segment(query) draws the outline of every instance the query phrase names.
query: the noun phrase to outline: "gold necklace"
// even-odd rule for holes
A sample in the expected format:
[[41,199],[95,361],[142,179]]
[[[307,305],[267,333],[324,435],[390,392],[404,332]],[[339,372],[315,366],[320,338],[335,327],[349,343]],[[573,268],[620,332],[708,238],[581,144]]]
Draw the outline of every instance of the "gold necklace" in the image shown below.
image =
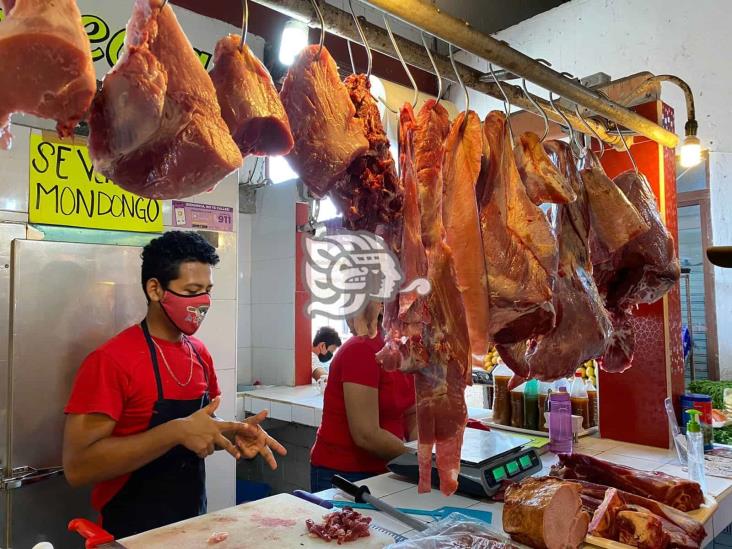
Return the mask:
[[161,348],[153,338],[153,343],[160,354],[163,361],[170,375],[178,385],[182,387],[186,387],[190,382],[192,378],[193,370],[193,354],[190,348],[190,343],[184,340],[188,348],[190,361],[190,370],[188,378],[185,383],[181,382],[176,376],[172,370]]

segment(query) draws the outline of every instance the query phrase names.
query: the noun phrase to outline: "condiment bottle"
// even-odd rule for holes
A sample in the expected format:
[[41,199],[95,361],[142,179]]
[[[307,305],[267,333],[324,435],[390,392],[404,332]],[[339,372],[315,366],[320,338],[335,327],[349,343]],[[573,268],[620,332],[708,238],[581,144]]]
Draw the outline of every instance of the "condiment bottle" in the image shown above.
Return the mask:
[[535,378],[527,382],[524,389],[524,398],[523,402],[524,406],[523,415],[524,422],[523,427],[532,430],[539,430],[539,409],[538,400],[539,382]]
[[549,404],[550,408],[549,419],[549,425],[550,451],[557,454],[568,453],[572,453],[572,414],[570,396],[565,390],[555,392],[551,392],[549,396]]
[[585,429],[589,428],[589,401],[582,374],[578,372],[575,374],[575,378],[571,385],[570,394],[571,399],[572,415],[582,416],[582,428]]
[[570,391],[570,384],[568,380],[564,378],[559,378],[553,383],[552,391],[557,392],[564,390],[569,393]]
[[686,429],[687,445],[687,462],[689,479],[700,484],[702,491],[706,492],[706,485],[704,465],[704,442],[700,420],[701,412],[695,409],[691,409],[687,411],[689,418]]
[[599,408],[598,393],[591,379],[587,379],[585,386],[588,397],[589,407],[589,427],[596,427],[599,423]]
[[551,384],[547,382],[540,382],[539,387],[538,401],[539,419],[539,429],[542,431],[548,431],[548,426],[544,414],[549,411],[547,405],[549,389],[551,388]]
[[524,428],[524,394],[523,390],[525,386],[524,383],[510,392],[511,408],[511,426],[519,428]]
[[511,419],[511,406],[508,385],[513,373],[504,363],[500,362],[492,372],[493,384],[494,388],[493,393],[493,403],[492,407],[493,413],[493,422],[502,425],[510,425]]

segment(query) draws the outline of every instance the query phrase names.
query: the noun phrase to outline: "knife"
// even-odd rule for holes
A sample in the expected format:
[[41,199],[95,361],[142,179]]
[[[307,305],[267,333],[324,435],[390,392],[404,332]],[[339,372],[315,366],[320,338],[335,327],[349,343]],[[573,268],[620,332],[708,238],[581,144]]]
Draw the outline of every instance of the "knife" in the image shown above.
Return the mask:
[[400,511],[382,500],[371,495],[367,485],[357,486],[340,475],[334,475],[332,479],[333,486],[341,490],[354,497],[355,501],[359,503],[368,503],[372,505],[377,509],[387,514],[405,524],[418,531],[423,531],[427,529],[428,525],[424,522],[414,518]]
[[125,546],[116,541],[113,535],[108,532],[98,525],[86,519],[78,518],[70,521],[68,525],[68,530],[77,533],[86,540],[85,545],[85,549],[125,549]]

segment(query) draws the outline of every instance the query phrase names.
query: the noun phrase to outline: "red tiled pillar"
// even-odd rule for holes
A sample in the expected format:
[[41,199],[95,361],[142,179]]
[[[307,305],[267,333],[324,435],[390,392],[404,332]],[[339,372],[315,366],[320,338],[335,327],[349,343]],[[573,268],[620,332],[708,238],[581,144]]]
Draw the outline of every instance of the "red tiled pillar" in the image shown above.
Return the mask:
[[[304,243],[305,233],[295,232],[295,284],[294,315],[295,339],[294,343],[295,355],[295,385],[305,385],[311,383],[311,356],[312,348],[311,319],[306,313],[305,308],[309,300],[309,293],[304,278],[305,255],[304,250]],[[296,203],[296,227],[308,222],[308,205],[304,203]]]
[[[599,372],[600,432],[602,437],[663,448],[669,447],[668,425],[663,400],[671,396],[676,407],[684,388],[684,368],[681,338],[681,317],[679,287],[678,283],[662,300],[650,305],[642,305],[633,313],[633,324],[636,336],[636,345],[632,368],[620,374]],[[656,196],[661,214],[669,230],[676,240],[678,253],[678,231],[675,165],[675,151],[640,137],[630,149],[640,171],[647,177]],[[674,110],[659,100],[636,106],[635,111],[674,132]],[[633,167],[626,152],[607,150],[602,159],[602,165],[610,178]]]

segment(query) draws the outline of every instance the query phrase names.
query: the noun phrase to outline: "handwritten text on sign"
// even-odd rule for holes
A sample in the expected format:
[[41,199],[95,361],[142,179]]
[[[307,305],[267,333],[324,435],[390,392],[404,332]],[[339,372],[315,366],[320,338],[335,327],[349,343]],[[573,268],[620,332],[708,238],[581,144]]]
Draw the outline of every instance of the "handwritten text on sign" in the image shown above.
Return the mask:
[[172,205],[175,226],[181,227],[216,230],[217,231],[233,231],[233,208],[221,206],[178,201],[173,200]]
[[42,135],[32,133],[30,137],[30,174],[29,215],[31,223],[72,226],[77,227],[140,232],[163,232],[162,203],[126,192],[102,175],[95,172],[86,147],[53,139],[46,140]]

